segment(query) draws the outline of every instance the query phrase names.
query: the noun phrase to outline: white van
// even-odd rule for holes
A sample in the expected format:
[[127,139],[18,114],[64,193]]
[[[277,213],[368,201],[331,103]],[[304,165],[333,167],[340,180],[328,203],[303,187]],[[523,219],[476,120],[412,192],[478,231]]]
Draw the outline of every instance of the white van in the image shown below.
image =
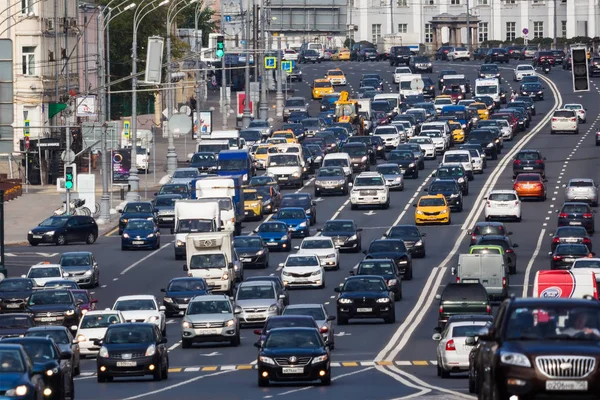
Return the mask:
[[422,91],[418,90],[411,89],[411,84],[414,79],[421,79],[423,75],[419,74],[410,74],[412,75],[406,74],[408,75],[401,75],[399,81],[399,95],[404,96],[422,94]]
[[308,43],[306,49],[309,50],[316,50],[319,54],[320,59],[323,60],[324,56],[324,51],[325,49],[323,44],[319,43]]
[[461,163],[464,169],[469,180],[473,180],[473,160],[471,154],[468,150],[450,150],[445,152],[443,158],[442,163]]
[[543,270],[536,273],[533,290],[532,297],[537,298],[582,298],[590,296],[597,300],[598,296],[597,283],[595,273],[586,269],[572,270]]
[[339,152],[341,153],[330,153],[325,156],[322,163],[322,167],[342,167],[344,171],[346,177],[351,180],[353,172],[352,165],[350,157],[347,153]]
[[399,112],[401,103],[402,103],[401,98],[399,94],[389,93],[381,93],[383,94],[378,94],[374,96],[373,101],[382,100],[386,100],[392,107],[394,112],[398,113]]

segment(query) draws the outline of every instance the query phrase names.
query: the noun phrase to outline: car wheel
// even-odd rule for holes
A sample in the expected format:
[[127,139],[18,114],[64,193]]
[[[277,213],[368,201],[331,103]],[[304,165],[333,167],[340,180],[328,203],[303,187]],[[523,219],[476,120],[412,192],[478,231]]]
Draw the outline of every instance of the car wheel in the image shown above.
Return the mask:
[[331,377],[330,372],[326,377],[321,379],[321,381],[322,385],[326,386],[330,386],[331,384]]
[[443,367],[440,367],[440,376],[442,379],[446,379],[450,378],[450,372],[445,370]]
[[192,347],[192,340],[183,338],[182,341],[182,348],[187,349]]
[[[33,242],[29,242],[31,246],[35,247],[36,246],[40,243],[36,242],[35,242],[31,241]],[[600,144],[596,143],[597,146]]]
[[338,325],[347,325],[348,323],[348,319],[343,317],[341,317],[338,313],[337,317]]
[[86,242],[88,244],[93,244],[96,240],[96,235],[95,237],[94,233],[90,233],[87,235]]
[[516,275],[517,271],[516,270],[516,266],[511,266],[509,269],[509,274],[512,275]]
[[169,367],[167,362],[163,368],[163,370],[161,372],[162,378],[163,380],[167,380],[168,379]]
[[231,345],[236,347],[240,345],[241,341],[241,339],[239,331],[238,331],[236,336],[231,340]]
[[384,318],[384,322],[388,324],[392,324],[395,323],[396,319],[395,313],[395,309],[394,308],[392,315],[388,317]]
[[156,381],[160,381],[162,378],[162,362],[161,365],[158,367],[160,368],[156,368],[153,374],[153,380]]
[[103,375],[98,374],[97,377],[97,382],[100,383],[105,383],[107,381],[107,377]]
[[471,377],[469,373],[469,393],[476,393],[476,384],[474,379],[472,378]]
[[67,243],[66,238],[65,236],[61,234],[62,235],[58,235],[56,239],[56,244],[60,246],[61,245],[65,245]]
[[80,366],[79,364],[74,368],[73,375],[75,376],[79,376],[81,373]]

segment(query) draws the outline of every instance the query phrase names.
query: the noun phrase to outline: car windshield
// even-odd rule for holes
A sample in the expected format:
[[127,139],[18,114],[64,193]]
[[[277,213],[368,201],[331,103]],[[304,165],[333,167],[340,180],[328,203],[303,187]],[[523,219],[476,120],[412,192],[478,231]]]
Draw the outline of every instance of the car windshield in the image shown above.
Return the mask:
[[362,177],[358,176],[355,180],[354,186],[358,187],[371,186],[382,186],[385,184],[384,183],[380,177]]
[[26,371],[26,367],[23,359],[19,350],[13,349],[8,349],[0,349],[0,373],[22,373]]
[[456,190],[456,186],[454,182],[455,181],[445,182],[441,182],[437,181],[439,182],[435,182],[430,185],[429,192],[448,191],[452,191]]
[[499,71],[498,67],[495,65],[487,64],[489,65],[482,65],[480,69],[481,72],[484,73],[498,73]]
[[486,322],[482,322],[478,323],[465,325],[452,326],[452,332],[451,336],[455,338],[458,337],[465,337],[478,336],[480,330],[486,326]]
[[376,171],[384,175],[402,175],[401,171],[399,167],[394,165],[395,166],[378,166]]
[[62,278],[60,269],[57,267],[51,267],[45,268],[41,267],[43,268],[32,268],[29,273],[28,276],[30,278],[49,278],[58,277]]
[[287,258],[285,265],[287,267],[297,267],[316,266],[320,265],[317,256],[303,256],[297,255],[299,256],[292,256]]
[[240,131],[240,138],[242,138],[246,140],[247,141],[260,141],[262,138],[261,132],[256,130],[242,130],[244,131]]
[[442,136],[441,132],[432,130],[430,131],[421,132],[420,134],[421,136],[425,136],[431,138],[441,138]]
[[195,200],[198,201],[208,203],[218,202],[220,211],[228,211],[233,209],[233,205],[232,198],[228,197],[207,197],[201,199]]
[[251,121],[248,126],[250,128],[267,128],[269,127],[269,123],[268,121],[264,121],[254,120],[256,121]]
[[585,228],[581,227],[561,227],[559,228],[558,228],[554,236],[557,237],[583,237],[587,236],[587,234]]
[[315,81],[314,83],[314,87],[317,88],[332,88],[331,82],[327,81]]
[[309,197],[305,196],[284,196],[282,200],[281,208],[292,207],[300,207],[304,208],[308,206],[310,204],[309,199]]
[[58,357],[54,346],[53,346],[51,341],[39,341],[24,341],[20,343],[24,348],[26,352],[33,362],[38,363],[46,363],[51,360],[56,360]]
[[152,205],[148,203],[130,203],[125,206],[123,213],[152,213]]
[[282,315],[294,315],[311,316],[316,321],[325,321],[326,317],[324,310],[320,307],[287,307],[284,311]]
[[464,163],[469,162],[469,158],[470,158],[469,154],[446,154],[444,158],[444,162],[452,163],[453,162],[459,162]]
[[244,192],[244,200],[256,201],[260,199],[257,198],[259,197],[258,192],[254,191],[250,192]]
[[104,341],[105,344],[127,344],[150,343],[156,342],[155,341],[154,327],[149,325],[139,326],[129,326],[131,325],[120,326],[116,325],[108,329]]
[[433,144],[432,140],[429,138],[421,137],[417,137],[419,138],[411,138],[409,141],[409,143],[422,144],[429,144],[429,145]]
[[214,164],[216,161],[216,157],[211,153],[197,153],[192,156],[191,163],[210,164]]
[[400,240],[379,240],[377,241],[373,241],[369,247],[369,253],[388,252],[406,252],[406,248],[404,242]]
[[356,146],[344,146],[342,150],[344,152],[348,154],[349,156],[354,157],[366,156],[367,152],[367,151],[366,147],[362,146],[358,146],[354,145]]
[[440,178],[447,177],[461,177],[465,174],[462,168],[439,168],[437,171],[436,176]]
[[353,278],[346,280],[344,285],[342,291],[347,292],[357,292],[380,291],[386,291],[387,289],[385,282],[381,279],[365,278]]
[[589,268],[600,269],[600,261],[596,259],[592,259],[580,258],[582,259],[577,259],[572,266],[573,269],[582,268]]
[[236,159],[227,159],[219,158],[217,162],[217,166],[218,170],[223,171],[232,171],[234,172],[246,170],[248,167],[248,161],[246,158]]
[[297,330],[282,329],[280,330],[272,330],[267,337],[263,346],[266,349],[292,349],[296,348],[309,349],[316,349],[323,346],[320,336],[316,329],[312,330],[305,329]]
[[80,301],[83,303],[81,304],[86,304],[90,303],[90,299],[88,293],[85,291],[72,291],[73,295],[76,301]]
[[[317,177],[321,177],[334,178],[332,177],[340,178],[344,177],[344,172],[342,169],[336,168],[320,168],[317,173]],[[346,167],[348,163],[343,162],[344,161],[344,160],[333,159],[331,164],[345,164]],[[338,161],[341,161],[344,163],[338,163]]]
[[71,341],[65,330],[51,329],[46,329],[42,330],[32,331],[26,333],[25,337],[41,337],[53,339],[56,344],[70,344]]
[[[165,185],[161,187],[159,194],[186,194],[188,190],[187,191],[187,186],[184,184],[178,185],[180,184],[176,185]],[[127,212],[135,212],[133,208]],[[144,212],[151,212],[149,211],[141,211]]]
[[32,282],[28,279],[6,279],[0,282],[0,292],[13,292],[28,291],[32,290],[33,286]]
[[282,223],[264,223],[259,226],[258,231],[262,233],[271,233],[269,232],[278,233],[276,232],[285,234],[289,231],[286,225]]
[[47,282],[44,284],[44,288],[60,288],[79,289],[79,288],[76,282],[67,280],[54,280],[56,281],[51,281]]
[[565,109],[576,110],[583,110],[583,106],[579,104],[568,104],[564,106]]
[[488,196],[488,200],[493,201],[514,201],[518,200],[517,195],[512,193],[493,193]]
[[18,315],[4,314],[0,314],[0,326],[4,328],[4,329],[9,328],[29,328],[33,326],[33,322],[30,317],[26,316]]
[[529,91],[541,90],[539,84],[535,83],[525,83],[523,84],[522,85],[522,90]]
[[134,299],[130,300],[121,300],[116,303],[113,308],[114,310],[123,311],[132,311],[153,310],[157,310],[156,304],[153,300],[149,299]]
[[72,304],[72,299],[68,290],[62,291],[41,291],[32,293],[28,303],[29,306],[48,305],[68,304]]
[[422,207],[441,206],[445,206],[446,204],[444,198],[440,197],[437,197],[433,198],[422,198],[419,202],[419,206]]
[[559,244],[555,250],[556,254],[566,254],[579,255],[586,256],[589,252],[588,247],[583,244]]
[[325,159],[322,166],[326,167],[333,166],[346,167],[350,166],[347,159],[339,158],[331,158],[329,159]]
[[192,254],[190,261],[189,269],[193,270],[200,269],[209,269],[213,268],[218,269],[227,268],[227,260],[224,254]]
[[340,70],[329,70],[327,73],[327,75],[332,76],[344,76],[343,72]]
[[236,301],[244,300],[248,300],[267,299],[273,300],[276,298],[274,289],[272,285],[243,285],[238,288],[237,292]]
[[394,267],[392,262],[374,262],[364,261],[359,264],[358,271],[358,275],[394,275]]
[[393,127],[379,127],[377,128],[376,129],[374,135],[397,135],[398,133],[398,131]]
[[121,323],[121,320],[117,314],[102,314],[96,315],[84,314],[80,329],[89,329],[106,328],[111,325]]
[[178,221],[177,230],[178,233],[206,232],[210,232],[214,230],[213,224],[214,220],[196,220],[182,219]]
[[493,94],[497,93],[498,89],[498,86],[496,85],[486,85],[484,86],[476,86],[476,92],[479,94]]
[[534,70],[533,66],[529,65],[520,65],[518,66],[517,67],[517,71],[534,71]]
[[205,300],[201,301],[194,301],[190,302],[187,311],[187,315],[210,314],[231,314],[232,312],[231,305],[229,301],[218,300],[214,301]]
[[528,182],[537,181],[537,182],[541,181],[541,176],[538,174],[519,174],[516,179],[517,182]]
[[306,101],[302,99],[288,99],[285,104],[286,107],[305,107]]
[[396,160],[400,160],[413,161],[414,159],[414,155],[412,151],[393,151],[389,153],[388,157],[388,161]]
[[300,164],[299,160],[297,155],[289,154],[279,154],[275,155],[271,155],[269,158],[269,167],[284,166],[299,166]]
[[277,219],[305,219],[306,217],[305,212],[301,210],[282,209],[279,213],[277,217]]
[[576,214],[590,213],[590,211],[587,205],[572,204],[570,205],[564,205],[561,212],[564,213],[572,213],[570,214],[578,213]]
[[304,239],[301,245],[301,249],[333,249],[334,247],[333,242],[330,240],[322,240],[308,239]]
[[181,196],[177,196],[175,197],[157,197],[155,200],[155,207],[174,207],[175,202],[180,199],[181,199]]
[[191,178],[195,178],[199,175],[197,170],[176,170],[173,174],[172,178],[184,178],[182,179]]
[[257,237],[247,236],[239,236],[241,237],[236,237],[234,240],[234,247],[239,248],[262,248],[263,244],[261,239]]
[[69,218],[70,217],[50,217],[38,225],[41,227],[57,227],[55,228],[61,227],[65,225]]
[[592,341],[597,342],[600,338],[600,310],[596,307],[583,307],[562,306],[558,304],[545,304],[541,307],[518,307],[510,311],[505,330],[505,340],[516,340],[520,341],[527,340],[539,341],[560,339],[562,340]]
[[500,225],[477,225],[473,231],[474,235],[499,235],[504,236],[505,232],[504,226]]
[[153,230],[153,225],[152,221],[144,220],[129,220],[126,227],[127,230]]
[[283,318],[279,317],[277,318],[269,318],[266,323],[264,330],[268,332],[269,331],[276,328],[299,327],[314,328],[315,324],[314,320],[305,318]]
[[355,228],[352,222],[344,221],[337,221],[333,220],[335,221],[327,221],[323,229],[323,232],[344,232],[353,233],[355,232]]

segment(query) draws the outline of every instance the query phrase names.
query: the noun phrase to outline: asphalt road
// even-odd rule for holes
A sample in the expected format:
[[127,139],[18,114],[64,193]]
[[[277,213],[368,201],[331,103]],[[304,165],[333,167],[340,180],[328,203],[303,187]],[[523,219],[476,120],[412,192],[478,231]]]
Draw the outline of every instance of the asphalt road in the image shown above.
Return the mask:
[[[469,248],[465,232],[482,218],[483,198],[491,188],[511,188],[511,154],[522,147],[540,149],[547,159],[548,199],[544,202],[526,202],[523,206],[523,221],[509,224],[513,241],[519,244],[517,274],[511,277],[511,292],[518,296],[529,294],[535,271],[549,268],[549,235],[556,226],[555,208],[562,206],[564,187],[569,178],[590,177],[599,180],[594,133],[598,127],[600,116],[593,103],[600,91],[594,83],[591,92],[582,95],[572,94],[571,72],[555,69],[547,76],[545,100],[536,104],[537,112],[528,131],[519,134],[513,142],[507,142],[499,160],[489,162],[484,174],[474,177],[462,213],[453,213],[451,226],[425,227],[427,258],[414,260],[414,279],[403,284],[404,298],[396,306],[396,323],[391,325],[374,322],[352,323],[343,327],[336,326],[336,350],[332,353],[333,383],[330,387],[298,385],[275,385],[258,389],[252,363],[256,360],[255,338],[252,329],[243,329],[241,347],[209,345],[183,350],[180,345],[180,319],[169,319],[167,328],[170,350],[170,375],[167,381],[153,382],[146,379],[119,380],[109,384],[97,384],[95,376],[95,360],[82,360],[82,375],[75,380],[78,399],[188,399],[251,400],[286,397],[291,400],[336,398],[378,400],[432,396],[436,399],[473,398],[468,395],[466,375],[456,375],[443,380],[435,375],[436,343],[431,339],[437,316],[437,305],[433,297],[451,277],[449,272],[459,254]],[[161,299],[160,287],[165,287],[171,278],[183,275],[182,261],[174,261],[172,237],[165,229],[160,250],[121,252],[119,235],[114,234],[100,238],[93,246],[73,245],[62,247],[7,247],[7,262],[12,276],[23,274],[31,264],[44,260],[57,260],[60,252],[89,248],[94,252],[101,268],[101,285],[94,293],[100,309],[110,307],[118,296],[133,294],[152,294]],[[363,230],[363,247],[383,235],[390,226],[400,223],[414,223],[413,204],[422,193],[438,160],[427,162],[418,179],[406,179],[404,192],[392,192],[391,207],[387,210],[351,210],[346,196],[317,198],[317,225],[312,227],[313,233],[329,219],[353,219]],[[393,68],[386,63],[343,63],[333,62],[303,66],[304,82],[295,84],[296,94],[310,99],[310,85],[313,79],[322,77],[328,69],[339,65],[345,71],[350,92],[358,89],[361,73],[378,72],[386,79],[386,91],[397,90],[391,85]],[[334,288],[348,276],[348,271],[362,259],[362,254],[342,253],[340,270],[327,272],[325,289],[291,291],[291,303],[324,303],[331,314],[335,315]],[[547,113],[564,103],[583,103],[588,109],[587,124],[582,126],[579,136],[550,135]],[[448,66],[468,76],[474,84],[478,62],[435,63],[433,80],[441,67]],[[287,253],[271,253],[270,270],[245,270],[246,276],[278,274],[277,265],[285,260]],[[512,69],[517,64],[513,61],[501,71],[506,88],[518,88],[512,80]],[[251,232],[259,223],[245,223],[244,232]],[[300,190],[313,193],[312,179]],[[315,115],[318,111],[318,105],[314,101],[310,108]]]

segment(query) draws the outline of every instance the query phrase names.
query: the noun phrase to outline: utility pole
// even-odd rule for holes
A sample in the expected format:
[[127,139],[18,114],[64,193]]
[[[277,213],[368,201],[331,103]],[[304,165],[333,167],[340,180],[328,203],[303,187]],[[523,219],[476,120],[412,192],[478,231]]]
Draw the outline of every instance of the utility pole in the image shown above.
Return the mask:
[[394,0],[390,0],[390,33],[393,34],[394,32],[394,23],[393,8],[393,4]]
[[556,0],[553,0],[553,4],[554,14],[553,19],[554,17],[553,30],[553,49],[557,49],[557,4]]
[[[167,86],[166,84],[167,92],[167,117],[170,121],[173,109],[173,94],[171,90],[172,75],[171,58],[171,17],[168,13],[167,18]],[[168,138],[167,161],[167,175],[173,175],[177,167],[177,156],[174,141],[173,133],[171,129],[169,129]]]
[[131,124],[131,128],[130,139],[132,144],[131,149],[131,165],[128,180],[129,190],[126,195],[126,201],[137,201],[139,198],[138,189],[139,191],[139,181],[137,165],[137,84],[137,30],[136,19],[134,15],[134,21],[132,47],[132,101]]
[[[69,42],[69,30],[67,17],[68,15],[68,0],[64,0],[64,26],[65,40],[66,62],[65,77],[66,75],[66,94],[68,98],[67,112],[65,117],[65,121],[66,157],[66,162],[64,163],[64,167],[70,166],[75,160],[71,160],[70,153],[71,155],[71,142],[72,136],[70,130],[70,126],[71,108],[72,104],[70,96],[70,64],[69,59],[70,55]],[[66,215],[70,215],[70,200],[71,194],[69,188],[66,191]]]
[[221,59],[221,67],[222,71],[221,82],[222,109],[222,129],[225,130],[227,129],[227,119],[229,109],[228,109],[226,89],[227,88],[226,67],[226,58],[227,54],[226,51]]
[[265,29],[267,24],[264,3],[267,0],[263,0],[263,4],[260,10],[261,12],[261,16],[260,20],[263,27],[261,34],[261,48],[260,57],[255,56],[255,62],[260,61],[261,80],[260,87],[261,91],[260,98],[260,119],[264,120],[268,120],[268,111],[267,88],[266,70],[264,67],[264,63],[266,44],[266,36],[267,30]]
[[[198,140],[199,140],[201,130],[200,115],[199,116],[200,108],[200,84],[201,80],[200,63],[200,56],[201,46],[199,46],[198,33],[198,22],[199,17],[200,3],[195,10],[195,29],[194,33],[195,37],[195,48],[196,52],[195,57],[195,78],[196,84],[195,88],[196,106],[196,116],[197,126],[196,128]],[[205,81],[202,79],[203,85],[205,85]]]
[[87,96],[89,93],[88,66],[88,42],[87,27],[88,23],[87,10],[88,9],[84,8],[84,30],[83,34],[84,44],[84,78],[85,92]]
[[251,23],[250,4],[249,0],[246,2],[246,6],[245,33],[244,32],[245,39],[245,52],[246,56],[245,71],[245,96],[243,113],[242,126],[243,128],[247,128],[249,125],[251,120],[250,97],[250,48],[249,44],[251,33]]
[[472,50],[472,45],[470,23],[470,9],[469,0],[466,0],[466,21],[467,41],[467,48],[470,53]]
[[277,83],[276,102],[276,112],[277,117],[283,117],[283,110],[284,104],[283,104],[282,81],[282,77],[283,75],[281,67],[281,37],[279,34],[277,37],[277,61],[276,72],[277,80],[276,85]]
[[[108,93],[106,97],[107,97],[107,103],[106,110],[107,120],[111,122],[111,94],[110,90],[111,84],[110,53],[110,23],[106,23],[106,68],[105,77],[103,81],[102,81],[104,86],[106,83],[106,89]],[[108,11],[107,21],[110,22],[112,9],[111,11],[110,7]],[[103,54],[103,60],[104,58],[104,52]]]
[[110,206],[109,185],[109,178],[108,174],[112,173],[112,169],[108,165],[110,158],[108,154],[107,137],[106,110],[106,93],[105,84],[106,80],[105,63],[105,54],[109,52],[109,47],[104,47],[104,32],[103,28],[106,20],[107,30],[111,16],[111,10],[108,6],[108,12],[105,17],[104,9],[100,10],[97,20],[98,24],[97,29],[98,33],[97,38],[97,44],[98,76],[101,82],[98,86],[100,90],[99,95],[99,122],[103,131],[101,137],[102,191],[100,206],[100,210],[99,223],[110,223]]

